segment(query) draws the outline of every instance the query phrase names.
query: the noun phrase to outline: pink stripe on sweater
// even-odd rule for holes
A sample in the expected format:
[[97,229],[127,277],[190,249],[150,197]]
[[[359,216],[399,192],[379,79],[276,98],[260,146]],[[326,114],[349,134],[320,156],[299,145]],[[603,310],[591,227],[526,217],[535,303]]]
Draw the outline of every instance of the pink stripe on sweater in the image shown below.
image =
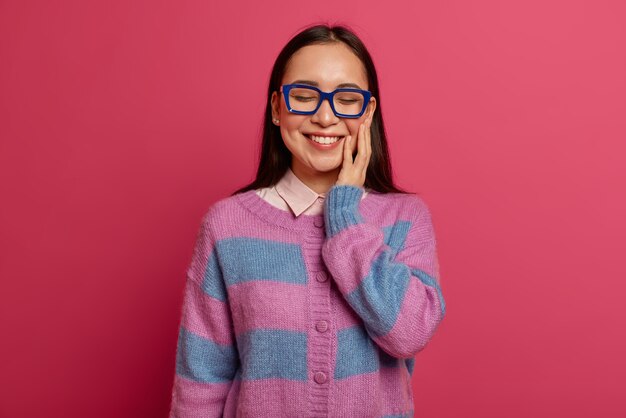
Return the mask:
[[[220,210],[220,222],[213,223],[211,227],[215,232],[215,236],[221,239],[233,237],[241,237],[256,238],[277,241],[285,243],[301,244],[302,237],[301,233],[283,228],[272,228],[268,225],[262,229],[258,225],[262,225],[265,221],[254,214],[250,212],[239,210],[235,211],[231,210]],[[282,216],[290,219],[294,217],[290,212],[280,211]],[[269,203],[261,200],[260,203],[266,205],[271,206]],[[215,205],[213,210],[217,210],[222,209]],[[232,227],[237,224],[237,228]],[[279,210],[275,207],[274,210]]]
[[188,279],[185,290],[182,318],[182,325],[190,331],[205,338],[222,345],[234,344],[230,320],[227,320],[230,316],[228,304],[210,296],[203,291],[200,285]]
[[329,416],[344,417],[380,417],[385,415],[402,414],[414,408],[411,390],[411,380],[405,367],[396,368],[382,368],[377,372],[352,376],[348,378],[333,381],[333,396],[336,400]]
[[307,319],[301,315],[293,315],[307,304],[306,294],[303,290],[304,286],[283,282],[263,280],[254,280],[231,285],[228,290],[233,322],[238,325],[235,330],[236,336],[252,329],[262,328],[279,329],[306,332],[307,326]]
[[[390,225],[401,220],[410,220],[415,209],[416,203],[412,200],[416,199],[421,200],[421,198],[415,196],[399,194],[398,195],[390,194],[385,194],[381,195],[371,195],[370,205],[361,205],[359,209],[364,218],[367,219],[367,222],[380,227]],[[424,204],[419,201],[418,205]]]
[[403,263],[407,265],[412,269],[417,269],[421,270],[439,282],[440,276],[438,263],[438,259],[436,253],[436,245],[434,241],[425,242],[416,240],[411,232],[407,238],[407,246],[412,244],[412,247],[401,250],[396,256],[395,261]]
[[[335,273],[341,275],[337,281],[343,294],[348,294],[357,288],[360,284],[369,274],[371,270],[372,264],[384,251],[390,251],[391,249],[388,245],[384,244],[384,233],[377,227],[371,225],[367,225],[367,231],[365,225],[362,224],[346,228],[333,237],[332,245],[332,249],[325,244],[323,249],[324,257],[327,261],[331,261],[335,268]],[[354,257],[350,253],[346,254],[350,250],[359,250],[358,257],[363,259],[363,262],[357,264],[358,258]],[[345,253],[337,253],[340,249],[344,249]],[[358,242],[358,248],[355,248],[355,242]]]
[[172,407],[169,418],[192,417],[200,417],[204,418],[221,417],[224,400],[228,393],[230,387],[230,383],[205,383],[195,382],[184,378],[176,374],[172,392]]
[[246,380],[237,382],[233,390],[238,390],[237,399],[233,399],[226,407],[224,413],[223,418],[246,417],[303,417],[314,416],[307,408],[307,383],[282,379],[265,379],[261,380]]
[[210,254],[213,249],[213,244],[212,239],[209,235],[206,220],[206,214],[202,220],[197,236],[191,261],[187,269],[187,276],[199,283],[201,283],[203,279]]

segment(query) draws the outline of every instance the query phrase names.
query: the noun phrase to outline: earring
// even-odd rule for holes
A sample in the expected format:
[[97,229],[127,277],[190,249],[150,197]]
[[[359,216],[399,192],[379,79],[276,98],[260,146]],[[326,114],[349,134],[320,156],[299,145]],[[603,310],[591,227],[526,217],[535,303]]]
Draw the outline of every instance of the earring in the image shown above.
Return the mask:
[[279,122],[279,120],[277,119],[272,120],[274,121],[274,123],[278,124]]

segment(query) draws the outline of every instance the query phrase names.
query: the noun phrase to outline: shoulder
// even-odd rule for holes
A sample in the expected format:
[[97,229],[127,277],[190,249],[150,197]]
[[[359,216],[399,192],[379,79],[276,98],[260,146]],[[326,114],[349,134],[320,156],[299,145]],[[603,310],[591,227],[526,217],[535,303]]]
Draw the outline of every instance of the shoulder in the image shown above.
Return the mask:
[[202,228],[213,235],[220,235],[231,227],[234,227],[245,215],[245,211],[240,201],[240,194],[223,197],[212,203],[205,211],[201,221],[202,225]]
[[428,204],[424,197],[417,194],[401,193],[384,193],[372,192],[371,197],[375,203],[373,206],[380,212],[394,213],[397,218],[402,218],[415,221],[425,217],[430,219],[430,209]]

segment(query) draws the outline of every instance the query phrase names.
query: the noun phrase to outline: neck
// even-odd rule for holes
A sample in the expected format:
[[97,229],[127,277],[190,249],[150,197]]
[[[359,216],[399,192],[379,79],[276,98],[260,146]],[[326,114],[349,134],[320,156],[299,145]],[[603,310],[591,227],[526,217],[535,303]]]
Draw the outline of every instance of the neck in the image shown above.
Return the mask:
[[304,167],[292,163],[291,169],[298,178],[312,190],[319,194],[324,194],[336,183],[341,166],[332,171],[324,172],[320,172],[308,167]]

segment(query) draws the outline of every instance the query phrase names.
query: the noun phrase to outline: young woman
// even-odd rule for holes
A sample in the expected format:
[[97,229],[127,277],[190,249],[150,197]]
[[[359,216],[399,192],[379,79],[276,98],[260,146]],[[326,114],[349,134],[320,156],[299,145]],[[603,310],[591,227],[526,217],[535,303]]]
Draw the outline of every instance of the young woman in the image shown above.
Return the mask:
[[435,234],[428,207],[419,196],[399,190],[392,182],[376,72],[370,55],[358,37],[346,27],[318,25],[302,31],[287,43],[277,58],[270,79],[261,156],[255,181],[211,206],[202,221],[187,278],[177,351],[176,368],[170,417],[413,417],[412,371],[415,354],[424,348],[446,313],[440,286]]

